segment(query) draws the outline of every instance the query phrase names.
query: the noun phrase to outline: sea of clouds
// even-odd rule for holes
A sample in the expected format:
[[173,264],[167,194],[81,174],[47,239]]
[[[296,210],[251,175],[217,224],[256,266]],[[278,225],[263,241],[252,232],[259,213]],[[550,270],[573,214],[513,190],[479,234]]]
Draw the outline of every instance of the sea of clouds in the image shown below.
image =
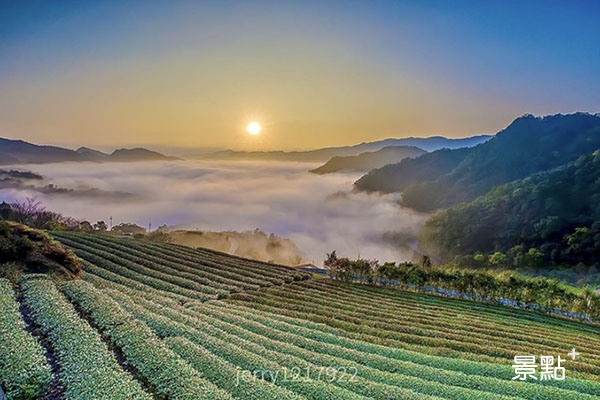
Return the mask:
[[35,196],[49,209],[80,219],[108,221],[112,215],[114,225],[123,222],[133,222],[145,227],[150,223],[155,227],[165,224],[173,228],[219,231],[231,230],[240,231],[257,229],[291,239],[304,253],[306,261],[321,264],[326,253],[335,249],[342,256],[373,258],[383,261],[392,260],[400,261],[411,258],[414,240],[427,216],[397,206],[398,195],[378,195],[352,192],[352,184],[360,175],[354,174],[315,175],[306,171],[317,166],[313,163],[237,161],[173,161],[168,162],[100,163],[64,163],[33,165],[21,165],[13,168],[37,172],[45,177],[45,183],[56,187],[76,189],[70,192],[56,193],[14,188],[0,190],[1,200],[13,201]]

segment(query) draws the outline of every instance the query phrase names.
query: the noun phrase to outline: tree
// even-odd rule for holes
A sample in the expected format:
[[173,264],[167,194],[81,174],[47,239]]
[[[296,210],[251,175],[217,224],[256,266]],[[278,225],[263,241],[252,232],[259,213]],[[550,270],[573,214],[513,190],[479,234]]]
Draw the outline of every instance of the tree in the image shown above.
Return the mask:
[[88,221],[84,220],[79,222],[79,226],[78,229],[84,232],[91,232],[93,231],[93,227],[91,223]]
[[[22,202],[17,202],[10,204],[10,211],[9,218],[14,221],[39,229],[50,229],[65,228],[70,229],[74,227],[70,224],[75,220],[68,218],[66,218],[60,214],[46,210],[40,201],[35,197],[31,198],[27,198]],[[75,230],[78,224],[75,224]]]
[[108,230],[108,227],[106,223],[102,220],[98,221],[94,224],[94,230],[101,232],[104,232]]
[[491,265],[497,268],[500,268],[506,266],[507,256],[503,253],[499,251],[495,251],[492,255],[489,256],[489,261]]
[[12,212],[12,209],[10,205],[4,201],[0,204],[0,219],[5,220],[11,219],[10,218]]
[[527,252],[526,258],[527,262],[530,266],[534,268],[538,268],[542,266],[543,265],[544,255],[541,251],[536,248],[532,247]]
[[138,225],[131,223],[121,223],[121,224],[114,226],[112,229],[113,232],[118,233],[125,235],[129,235],[144,234],[146,233],[146,229]]
[[430,257],[426,255],[423,255],[421,264],[424,268],[428,268],[432,266],[432,263]]

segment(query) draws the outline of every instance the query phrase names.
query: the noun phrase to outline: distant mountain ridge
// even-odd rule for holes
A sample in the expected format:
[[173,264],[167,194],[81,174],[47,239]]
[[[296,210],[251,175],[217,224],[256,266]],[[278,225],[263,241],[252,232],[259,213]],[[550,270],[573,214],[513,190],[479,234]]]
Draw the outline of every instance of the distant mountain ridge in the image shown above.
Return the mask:
[[398,162],[406,158],[413,158],[426,153],[426,151],[417,147],[411,146],[389,146],[373,152],[364,152],[354,156],[338,156],[331,158],[328,162],[317,168],[310,171],[317,174],[323,174],[343,171],[364,172],[393,163]]
[[403,192],[402,204],[420,211],[430,211],[455,205],[484,194],[496,186],[565,164],[593,151],[600,147],[600,114],[576,113],[538,117],[528,114],[516,119],[492,139],[475,147],[455,150],[441,150],[427,154],[414,159],[408,159],[371,171],[356,182],[355,187],[360,190],[386,192]]
[[336,156],[354,156],[366,152],[374,152],[390,146],[412,146],[417,147],[426,151],[432,151],[444,148],[454,149],[458,148],[475,146],[492,138],[490,135],[478,135],[472,137],[453,139],[440,136],[435,136],[424,138],[408,137],[410,138],[390,138],[378,141],[370,142],[365,142],[355,145],[350,146],[330,147],[304,151],[241,151],[227,150],[193,156],[193,158],[205,159],[246,160],[300,161],[311,162],[325,162]]
[[0,138],[0,164],[41,163],[45,163],[71,161],[86,161],[103,162],[126,161],[176,160],[176,157],[170,157],[144,148],[126,149],[119,149],[114,151],[110,154],[85,147],[81,147],[75,150],[54,146],[42,145],[38,145],[20,140],[16,140]]

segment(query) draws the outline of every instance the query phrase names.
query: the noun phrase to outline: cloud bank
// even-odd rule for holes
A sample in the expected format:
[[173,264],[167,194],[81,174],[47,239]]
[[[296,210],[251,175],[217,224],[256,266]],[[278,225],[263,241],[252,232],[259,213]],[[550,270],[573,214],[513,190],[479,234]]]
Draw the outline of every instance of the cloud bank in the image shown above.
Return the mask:
[[334,174],[319,176],[306,172],[317,165],[310,163],[294,163],[230,161],[170,161],[165,162],[113,163],[66,163],[18,166],[44,175],[49,182],[59,187],[74,188],[93,188],[102,192],[129,193],[135,196],[109,197],[68,196],[68,194],[36,193],[14,188],[0,189],[0,195],[3,200],[21,200],[27,196],[37,195],[47,208],[76,218],[108,221],[112,215],[114,225],[123,222],[133,222],[146,227],[151,223],[153,227],[165,224],[172,228],[217,231],[241,231],[257,229],[291,239],[304,253],[305,261],[321,264],[326,252],[336,249],[339,255],[401,261],[412,257],[411,243],[427,216],[397,207],[395,194],[384,196],[351,192],[352,183],[358,176],[354,174]]

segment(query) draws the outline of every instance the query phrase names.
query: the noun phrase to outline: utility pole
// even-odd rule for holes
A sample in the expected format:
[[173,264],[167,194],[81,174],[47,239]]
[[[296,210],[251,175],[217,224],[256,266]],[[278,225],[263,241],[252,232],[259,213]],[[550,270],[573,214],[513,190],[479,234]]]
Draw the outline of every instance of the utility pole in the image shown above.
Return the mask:
[[108,230],[112,230],[113,222],[113,218],[114,217],[110,216],[110,229]]
[[151,230],[151,225],[152,227],[151,222],[149,222],[149,226],[148,231],[150,234]]

